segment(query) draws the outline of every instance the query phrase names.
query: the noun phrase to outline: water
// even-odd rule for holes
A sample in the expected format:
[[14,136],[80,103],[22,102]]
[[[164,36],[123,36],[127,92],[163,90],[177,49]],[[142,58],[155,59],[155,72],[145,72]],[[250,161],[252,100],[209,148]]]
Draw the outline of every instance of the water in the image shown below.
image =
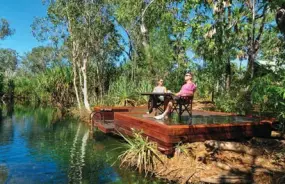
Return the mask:
[[56,121],[53,114],[54,110],[47,108],[28,108],[18,106],[12,109],[4,107],[1,112],[2,117],[0,123],[0,183],[42,184],[49,183],[122,183],[162,183],[151,178],[146,178],[134,171],[119,168],[118,163],[113,164],[116,160],[121,152],[117,149],[122,144],[121,140],[108,136],[98,132],[93,139],[89,139],[89,131],[87,126],[77,120],[70,118],[60,121]]

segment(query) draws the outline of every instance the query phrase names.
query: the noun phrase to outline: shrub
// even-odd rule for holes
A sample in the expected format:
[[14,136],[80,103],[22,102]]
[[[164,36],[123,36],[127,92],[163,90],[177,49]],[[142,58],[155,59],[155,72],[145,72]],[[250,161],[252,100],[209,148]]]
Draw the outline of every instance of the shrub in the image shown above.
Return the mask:
[[157,147],[158,146],[154,143],[149,141],[147,137],[143,137],[141,130],[140,132],[133,131],[133,138],[126,137],[121,134],[121,135],[124,139],[126,142],[123,146],[127,149],[118,157],[120,161],[121,159],[121,166],[134,167],[136,167],[140,173],[145,172],[146,175],[155,168],[156,162],[157,160],[161,162],[162,162],[158,154]]
[[216,97],[215,104],[217,108],[217,109],[226,112],[234,112],[240,114],[247,114],[250,110],[251,112],[252,107],[250,102],[248,102],[248,97],[247,93],[241,91],[239,92],[223,93]]

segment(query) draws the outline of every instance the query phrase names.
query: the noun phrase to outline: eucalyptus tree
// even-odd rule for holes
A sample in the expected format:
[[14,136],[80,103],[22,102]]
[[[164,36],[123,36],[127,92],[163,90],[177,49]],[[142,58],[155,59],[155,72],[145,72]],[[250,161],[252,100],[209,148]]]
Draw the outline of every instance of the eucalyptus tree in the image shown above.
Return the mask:
[[10,28],[10,26],[7,20],[2,18],[1,20],[0,18],[0,40],[4,39],[8,36],[12,35],[14,32],[14,30]]
[[231,69],[231,61],[235,59],[247,60],[247,68],[246,79],[251,79],[254,77],[255,65],[257,57],[261,55],[260,46],[263,42],[263,36],[268,30],[274,19],[268,5],[268,1],[258,0],[249,0],[245,1],[233,0],[232,1],[226,0],[220,0],[216,1],[209,1],[205,3],[200,3],[197,7],[194,14],[195,16],[191,22],[192,31],[191,31],[194,49],[198,55],[203,58],[208,64],[212,63],[212,67],[218,69],[213,73],[217,73],[224,75],[227,89],[230,87]]
[[[153,0],[128,0],[124,1],[114,0],[112,2],[114,3],[113,8],[115,12],[115,18],[120,27],[124,30],[127,36],[125,49],[127,50],[127,55],[131,64],[131,69],[132,71],[131,78],[138,80],[138,76],[144,76],[148,78],[157,72],[157,63],[162,64],[164,61],[158,61],[165,58],[158,57],[161,53],[168,55],[168,53],[161,48],[166,47],[171,44],[170,43],[169,35],[170,23],[167,19],[171,18],[169,15],[170,6],[172,1],[165,0],[161,1]],[[162,45],[160,49],[158,44],[161,38],[165,45]],[[158,50],[163,51],[158,54]],[[166,51],[169,51],[168,47]]]
[[235,21],[234,18],[238,19],[237,11],[230,5],[232,4],[222,3],[225,1],[218,1],[212,2],[208,2],[197,4],[189,2],[185,5],[185,9],[192,9],[189,16],[190,38],[190,47],[194,52],[197,58],[203,61],[203,70],[200,70],[200,72],[207,72],[208,78],[203,80],[208,81],[204,84],[212,84],[208,88],[212,90],[212,96],[215,88],[219,89],[220,86],[225,86],[225,88],[229,90],[231,85],[231,60],[235,59],[236,54],[238,45],[240,42],[237,37],[233,25]]
[[57,52],[53,47],[45,46],[47,47],[41,46],[40,46],[32,49],[32,51],[25,54],[22,58],[22,63],[21,61],[22,67],[23,67],[28,71],[35,74],[36,73],[41,73],[45,71],[46,71],[47,68],[51,68],[54,65],[58,63],[57,60],[61,59],[57,57],[56,52]]
[[13,98],[14,83],[13,79],[16,73],[16,70],[18,62],[18,55],[16,51],[11,49],[0,49],[0,93],[1,97],[3,94],[8,95],[9,99]]
[[[78,107],[81,108],[81,96],[79,92],[78,87],[81,89],[84,105],[87,110],[90,110],[88,94],[88,78],[87,74],[91,60],[98,64],[102,61],[97,60],[97,56],[104,56],[106,60],[111,56],[108,54],[103,54],[108,52],[106,45],[111,45],[118,42],[118,34],[112,21],[108,3],[105,1],[98,1],[88,0],[84,1],[80,0],[73,0],[69,1],[63,0],[53,1],[49,3],[48,12],[48,17],[45,19],[53,29],[49,30],[64,30],[57,34],[53,35],[52,39],[58,43],[62,43],[70,49],[70,56],[73,68],[73,75],[74,89],[76,94]],[[39,26],[42,25],[37,23],[33,25],[35,31],[38,28],[44,28],[38,31],[37,35],[44,35],[47,26]],[[112,49],[115,47],[108,47]],[[97,72],[99,76],[101,74]],[[54,32],[50,34],[51,36]]]
[[[0,90],[0,94],[2,97],[3,93],[4,86],[4,80],[5,78],[4,73],[7,77],[7,75],[11,74],[11,71],[14,71],[16,67],[17,63],[17,52],[11,49],[0,49]],[[9,36],[13,35],[15,31],[16,30],[11,29],[11,28],[7,20],[2,18],[0,20],[0,40],[2,40]]]
[[12,49],[0,49],[0,71],[1,73],[14,72],[16,69],[18,61],[18,55],[16,51]]

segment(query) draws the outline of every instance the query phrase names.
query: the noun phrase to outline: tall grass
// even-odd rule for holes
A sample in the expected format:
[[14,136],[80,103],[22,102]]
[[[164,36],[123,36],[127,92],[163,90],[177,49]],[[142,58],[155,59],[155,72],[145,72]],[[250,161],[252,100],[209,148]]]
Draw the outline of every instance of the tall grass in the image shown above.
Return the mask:
[[128,78],[125,76],[121,76],[117,80],[110,84],[109,89],[107,94],[102,102],[105,105],[116,105],[120,106],[132,104],[133,105],[137,105],[146,103],[148,99],[147,98],[146,96],[142,96],[141,93],[144,92],[151,92],[153,87],[151,82],[146,80],[137,81],[133,81]]
[[121,162],[121,166],[131,167],[135,167],[139,172],[140,173],[144,172],[146,176],[147,174],[155,169],[156,163],[157,161],[162,162],[162,161],[158,153],[157,146],[154,142],[150,142],[147,137],[143,137],[142,132],[133,131],[133,138],[130,138],[125,136],[121,134],[125,141],[124,146],[126,149],[118,158]]

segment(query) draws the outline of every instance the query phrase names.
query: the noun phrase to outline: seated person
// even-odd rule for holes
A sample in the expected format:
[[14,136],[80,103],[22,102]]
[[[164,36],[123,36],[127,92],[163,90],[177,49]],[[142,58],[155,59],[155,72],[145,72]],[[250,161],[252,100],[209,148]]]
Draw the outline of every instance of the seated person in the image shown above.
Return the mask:
[[[157,85],[158,86],[154,87],[153,92],[156,93],[166,93],[167,91],[166,87],[163,86],[163,79],[159,79],[161,80],[158,80]],[[162,101],[164,101],[163,96],[161,96],[158,98]]]
[[[186,83],[184,84],[179,92],[175,94],[176,97],[183,96],[189,96],[194,95],[194,93],[196,89],[196,85],[192,82],[193,76],[192,74],[188,72],[188,73],[185,74],[185,78],[184,78]],[[166,109],[163,114],[153,117],[156,119],[162,119],[166,116],[168,115],[172,108],[173,104],[173,103],[171,100],[168,104]],[[174,98],[175,100],[175,97]]]
[[[166,87],[163,86],[163,79],[159,79],[157,83],[157,85],[155,88],[154,86],[153,93],[165,93],[167,92]],[[149,111],[152,112],[153,110],[155,116],[156,114],[157,116],[157,108],[159,107],[155,106]],[[158,99],[154,99],[157,100],[158,100],[162,102],[164,101],[164,96],[159,96]]]

